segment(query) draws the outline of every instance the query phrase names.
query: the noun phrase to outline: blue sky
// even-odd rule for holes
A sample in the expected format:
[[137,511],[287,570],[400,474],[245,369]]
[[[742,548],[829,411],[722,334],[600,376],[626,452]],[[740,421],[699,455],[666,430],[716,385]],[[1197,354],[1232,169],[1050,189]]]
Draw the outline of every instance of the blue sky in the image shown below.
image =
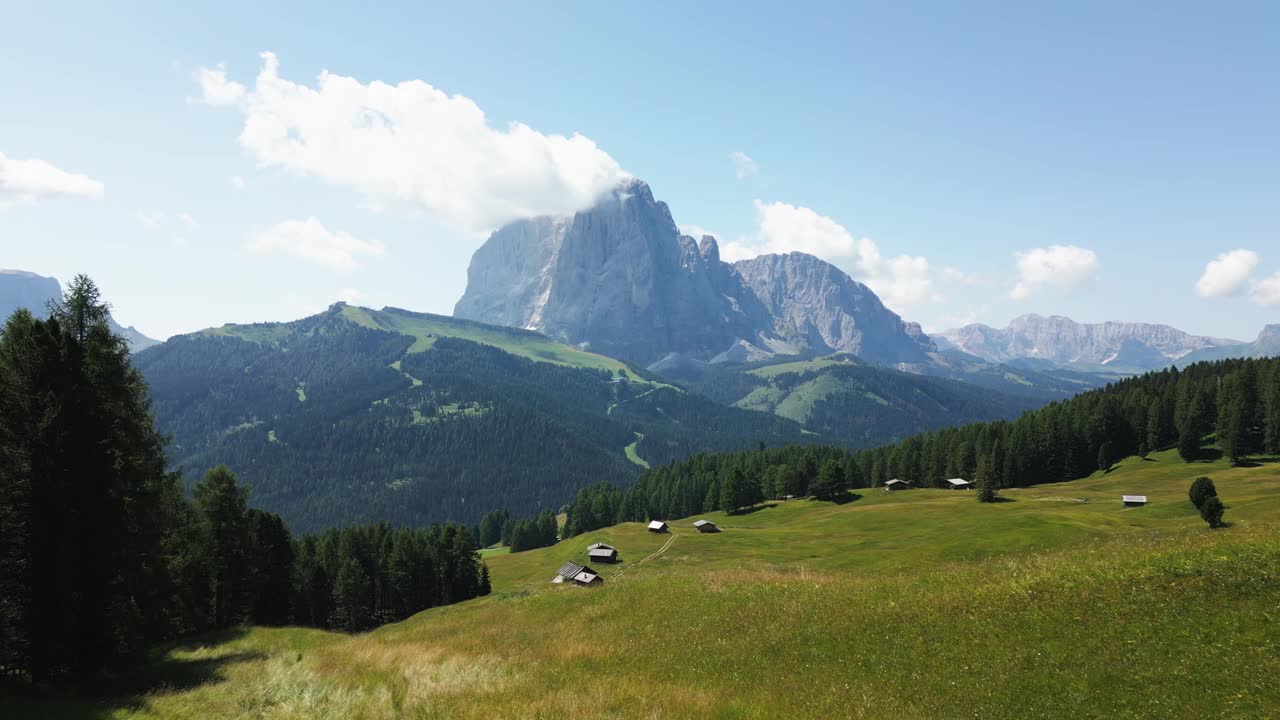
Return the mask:
[[121,320],[159,338],[220,323],[294,319],[339,299],[447,313],[463,290],[468,258],[494,224],[530,212],[565,211],[623,173],[645,179],[683,227],[713,231],[729,255],[800,248],[822,255],[869,284],[898,311],[934,331],[973,320],[999,325],[1024,312],[1168,323],[1196,333],[1249,339],[1280,314],[1280,6],[1274,3],[997,3],[791,4],[751,11],[738,4],[491,4],[474,8],[413,3],[334,9],[299,3],[84,7],[50,2],[3,4],[0,46],[0,265],[59,277],[85,271],[99,281]]

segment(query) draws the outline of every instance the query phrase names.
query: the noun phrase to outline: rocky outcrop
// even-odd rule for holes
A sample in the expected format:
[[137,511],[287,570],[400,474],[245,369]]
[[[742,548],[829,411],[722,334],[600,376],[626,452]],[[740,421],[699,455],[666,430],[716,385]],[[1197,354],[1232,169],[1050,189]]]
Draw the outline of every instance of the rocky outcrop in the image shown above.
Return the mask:
[[917,324],[904,322],[900,317],[885,307],[875,293],[833,265],[810,255],[794,252],[783,255],[764,255],[735,263],[732,267],[772,319],[773,333],[792,344],[820,354],[847,352],[873,363],[885,365],[928,362],[927,353],[937,349]]
[[1032,314],[1015,318],[1006,329],[998,329],[977,323],[941,333],[941,338],[950,346],[991,362],[1002,362],[1023,358],[1037,358],[1062,363],[1085,363],[1149,369],[1164,367],[1194,352],[1239,344],[1235,341],[1192,335],[1166,325],[1123,322],[1084,324],[1059,316],[1044,317]]
[[571,218],[539,218],[513,223],[496,231],[471,259],[466,292],[455,307],[454,316],[491,323],[535,329],[563,342],[644,365],[675,362],[672,355],[703,361],[747,361],[779,354],[849,352],[883,364],[921,362],[934,346],[917,326],[903,322],[868,289],[825,261],[804,254],[770,255],[730,265],[720,259],[717,241],[708,235],[696,240],[680,233],[666,204],[655,200],[647,184],[631,179]]

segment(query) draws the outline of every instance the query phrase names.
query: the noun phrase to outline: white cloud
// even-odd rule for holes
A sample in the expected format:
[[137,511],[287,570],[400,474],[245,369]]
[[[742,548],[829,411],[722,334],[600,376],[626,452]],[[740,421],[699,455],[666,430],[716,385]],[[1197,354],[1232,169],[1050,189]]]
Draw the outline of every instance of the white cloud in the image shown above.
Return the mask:
[[1255,252],[1243,249],[1235,249],[1221,254],[1207,264],[1195,287],[1196,293],[1202,297],[1224,297],[1238,294],[1244,287],[1249,275],[1258,264],[1259,258]]
[[9,158],[0,152],[0,205],[11,201],[24,202],[34,202],[44,197],[61,196],[100,198],[104,193],[104,184],[85,175],[64,171],[41,159],[35,158],[24,160]]
[[344,288],[340,290],[339,295],[340,299],[344,302],[351,305],[357,305],[362,301],[366,294],[355,288]]
[[188,98],[188,102],[199,102],[210,105],[219,106],[228,106],[235,105],[244,97],[246,90],[245,86],[237,82],[228,80],[225,65],[220,64],[214,68],[200,68],[195,73],[195,77],[201,88],[201,98]]
[[701,226],[689,224],[683,224],[679,226],[679,231],[683,234],[691,237],[699,241],[705,234],[713,237],[720,238],[719,234]]
[[759,250],[751,246],[747,241],[741,239],[736,241],[729,241],[720,243],[720,252],[721,260],[728,263],[731,263],[755,257],[761,254]]
[[744,152],[738,151],[733,151],[729,156],[735,170],[735,174],[738,180],[742,180],[748,177],[758,174],[760,168],[757,162]]
[[237,190],[243,190],[247,185],[246,181],[239,175],[233,175],[230,179],[230,183],[233,188]]
[[755,204],[759,228],[757,236],[723,244],[721,248],[721,258],[730,263],[765,253],[805,252],[835,263],[845,258],[852,259],[853,269],[851,275],[871,288],[888,307],[901,314],[910,305],[941,302],[946,299],[936,288],[936,280],[939,275],[953,283],[976,284],[977,277],[949,267],[935,269],[925,257],[903,254],[885,258],[876,243],[869,238],[855,239],[852,233],[838,222],[809,208],[780,202],[766,203],[757,200]]
[[756,200],[755,205],[759,227],[760,237],[764,244],[763,252],[772,253],[804,252],[827,259],[854,255],[856,246],[853,236],[847,229],[829,217],[821,215],[809,208],[780,202],[766,203]]
[[546,135],[516,121],[501,129],[491,128],[482,110],[468,97],[447,94],[420,80],[394,84],[367,82],[323,71],[313,87],[280,78],[276,56],[263,52],[263,65],[251,89],[226,80],[223,68],[205,69],[197,73],[205,103],[235,106],[245,117],[239,143],[255,155],[260,166],[276,167],[350,188],[366,195],[374,205],[406,203],[421,208],[450,225],[468,231],[485,231],[515,219],[547,214],[567,214],[590,204],[597,196],[628,177],[615,160],[584,135]]
[[920,256],[901,255],[887,259],[882,257],[876,243],[867,237],[859,240],[855,265],[858,270],[855,274],[877,294],[886,305],[898,312],[902,312],[905,307],[927,301],[940,302],[943,298],[933,290],[934,273],[926,257]]
[[1018,280],[1010,294],[1012,299],[1024,299],[1039,288],[1050,287],[1068,289],[1077,287],[1091,278],[1099,271],[1098,255],[1092,250],[1072,245],[1054,245],[1046,248],[1035,248],[1015,253],[1017,260]]
[[190,214],[183,213],[178,216],[178,219],[182,227],[188,232],[193,232],[199,228],[198,224]]
[[1267,307],[1280,305],[1280,272],[1279,272],[1253,284],[1249,292],[1250,299],[1256,304]]
[[294,256],[341,271],[350,271],[358,266],[357,256],[381,256],[384,251],[383,243],[362,241],[344,232],[333,232],[324,227],[318,219],[311,217],[305,220],[288,220],[256,233],[250,239],[247,248],[251,253],[262,255],[283,254]]

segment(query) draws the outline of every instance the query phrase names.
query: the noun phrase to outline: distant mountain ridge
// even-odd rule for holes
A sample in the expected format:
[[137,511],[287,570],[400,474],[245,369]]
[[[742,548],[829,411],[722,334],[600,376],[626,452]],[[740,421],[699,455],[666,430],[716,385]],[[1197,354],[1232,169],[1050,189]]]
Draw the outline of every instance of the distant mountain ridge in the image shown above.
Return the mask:
[[1240,341],[1192,335],[1167,325],[1127,322],[1079,323],[1065,317],[1028,314],[1014,319],[1007,328],[998,329],[982,324],[972,324],[937,334],[934,339],[943,347],[959,350],[987,361],[1001,363],[1021,359],[1040,359],[1065,364],[1073,363],[1142,369],[1162,368],[1197,352],[1240,345]]
[[498,230],[472,255],[466,291],[455,307],[455,317],[537,330],[566,343],[645,366],[676,361],[672,356],[711,362],[755,360],[780,355],[849,352],[881,365],[927,363],[935,346],[916,324],[907,323],[883,305],[872,291],[829,263],[807,254],[767,255],[729,265],[721,260],[716,239],[707,235],[698,240],[680,233],[666,204],[655,200],[647,183],[631,179],[601,198],[596,204],[569,217],[520,220]]
[[1199,350],[1180,359],[1178,366],[1184,366],[1195,362],[1233,358],[1252,358],[1275,357],[1280,356],[1280,324],[1267,324],[1260,332],[1256,339],[1251,342]]
[[[43,316],[49,302],[61,299],[62,289],[57,279],[19,270],[0,269],[0,323],[4,322],[16,310],[24,308]],[[129,344],[131,351],[135,353],[159,343],[160,341],[147,337],[135,328],[122,326],[112,318],[109,322],[113,330],[124,337]]]

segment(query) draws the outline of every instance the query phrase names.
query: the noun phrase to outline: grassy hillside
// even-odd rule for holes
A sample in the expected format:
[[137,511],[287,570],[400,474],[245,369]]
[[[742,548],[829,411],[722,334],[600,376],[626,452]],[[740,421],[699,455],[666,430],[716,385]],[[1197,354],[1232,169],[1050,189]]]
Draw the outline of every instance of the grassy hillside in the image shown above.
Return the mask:
[[[1022,718],[1269,717],[1280,704],[1280,631],[1275,620],[1280,577],[1280,464],[1234,469],[1221,464],[1186,465],[1164,452],[1073,483],[1006,491],[1007,502],[983,506],[967,492],[920,490],[891,494],[873,490],[843,506],[792,500],[736,517],[710,516],[726,529],[716,536],[693,533],[689,519],[674,521],[672,536],[651,535],[635,523],[604,529],[543,550],[488,557],[496,592],[487,598],[429,612],[357,638],[291,629],[259,630],[176,647],[138,677],[118,680],[116,693],[70,700],[10,699],[14,717],[442,718],[773,717]],[[583,558],[586,545],[601,539],[619,547],[624,563],[598,567],[608,579],[600,589],[565,588],[546,583],[560,561]],[[1192,477],[1210,473],[1228,506],[1229,529],[1209,531],[1185,497]],[[1126,510],[1120,493],[1146,493],[1151,506]]]
[[[531,360],[577,368],[607,371],[611,374],[627,376],[631,381],[646,382],[631,367],[620,361],[564,345],[536,332],[490,325],[462,319],[426,313],[418,313],[390,307],[377,310],[338,303],[331,309],[348,321],[369,329],[387,331],[414,338],[406,353],[419,353],[428,350],[439,337],[453,337],[495,347],[511,354]],[[292,323],[262,323],[249,325],[227,325],[203,331],[206,335],[234,337],[260,343],[279,343],[293,332]]]

